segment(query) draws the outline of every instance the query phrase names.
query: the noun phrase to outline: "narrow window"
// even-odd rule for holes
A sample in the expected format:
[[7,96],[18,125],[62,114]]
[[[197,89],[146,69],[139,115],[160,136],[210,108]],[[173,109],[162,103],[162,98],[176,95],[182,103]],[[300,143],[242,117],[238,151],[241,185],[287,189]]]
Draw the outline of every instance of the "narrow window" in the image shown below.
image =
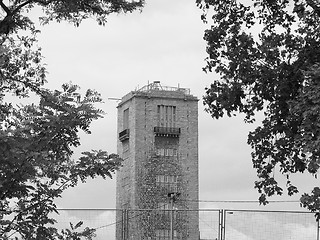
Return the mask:
[[167,148],[156,148],[155,151],[156,156],[166,157],[170,157],[176,159],[178,154],[177,149]]
[[166,189],[167,192],[177,192],[178,190],[178,176],[170,175],[157,175],[156,178],[156,184],[162,188]]
[[172,106],[158,105],[157,108],[157,118],[158,126],[161,127],[166,127],[170,128],[171,127],[175,127],[176,123],[176,106]]
[[129,129],[129,108],[128,108],[124,110],[123,113],[123,129],[126,130],[124,129]]
[[[167,240],[171,239],[170,236],[170,230],[166,229],[159,229],[155,231],[156,235],[156,240]],[[178,239],[178,235],[176,230],[175,229],[173,233],[174,237],[174,240],[177,240]]]

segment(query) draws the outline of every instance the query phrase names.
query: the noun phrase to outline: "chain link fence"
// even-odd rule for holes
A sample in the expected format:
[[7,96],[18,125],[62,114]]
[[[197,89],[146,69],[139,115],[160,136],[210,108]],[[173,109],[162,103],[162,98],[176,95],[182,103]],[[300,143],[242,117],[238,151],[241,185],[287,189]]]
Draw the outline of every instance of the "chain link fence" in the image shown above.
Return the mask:
[[319,240],[319,226],[315,219],[314,213],[304,212],[295,212],[273,211],[225,210],[224,213],[224,230],[221,239],[253,240],[302,240],[300,239],[309,240]]
[[122,212],[121,210],[109,209],[58,209],[59,215],[52,216],[57,220],[56,227],[59,229],[63,229],[70,228],[70,223],[75,226],[78,222],[82,221],[84,223],[80,229],[87,227],[96,229],[96,240],[115,240],[116,224],[117,226],[116,219],[116,215],[117,211]]
[[[319,240],[319,225],[316,221],[313,213],[306,212],[274,211],[244,210],[228,210],[208,209],[196,211],[186,210],[132,210],[98,209],[59,209],[59,215],[56,216],[58,228],[68,228],[71,221],[75,225],[78,221],[83,221],[83,227],[87,226],[96,229],[97,240],[161,240],[170,239],[170,224],[171,214],[173,213],[173,219],[191,219],[191,222],[196,221],[196,224],[190,225],[182,221],[188,227],[194,226],[199,229],[197,237],[193,236],[192,230],[189,232],[183,232],[183,224],[173,235],[173,239],[182,240],[190,239],[199,240],[263,240]],[[137,226],[142,226],[143,230],[139,230]],[[159,232],[159,228],[168,230]],[[136,226],[136,222],[142,223]],[[149,230],[146,233],[147,225]],[[192,236],[192,238],[185,236]]]

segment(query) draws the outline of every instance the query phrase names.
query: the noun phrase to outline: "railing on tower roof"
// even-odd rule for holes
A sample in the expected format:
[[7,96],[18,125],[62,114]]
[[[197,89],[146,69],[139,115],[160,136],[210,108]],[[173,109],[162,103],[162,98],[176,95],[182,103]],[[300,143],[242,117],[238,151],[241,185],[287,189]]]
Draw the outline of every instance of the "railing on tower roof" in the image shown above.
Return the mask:
[[160,81],[154,81],[154,82],[147,85],[135,91],[140,92],[145,92],[162,91],[168,91],[181,92],[185,94],[186,95],[190,95],[190,89],[186,88],[175,87],[163,86],[160,83]]

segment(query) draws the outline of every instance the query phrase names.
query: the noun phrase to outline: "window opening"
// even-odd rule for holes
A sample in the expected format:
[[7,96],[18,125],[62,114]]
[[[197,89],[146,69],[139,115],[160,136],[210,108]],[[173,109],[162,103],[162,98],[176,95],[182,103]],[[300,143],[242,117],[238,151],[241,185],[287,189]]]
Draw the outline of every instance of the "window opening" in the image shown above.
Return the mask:
[[177,126],[176,125],[176,106],[172,106],[158,105],[157,109],[158,121],[158,126],[161,127],[168,127],[168,128]]
[[[156,231],[156,240],[169,240],[170,238],[170,230],[164,229],[159,229],[157,230]],[[173,233],[174,237],[174,240],[177,240],[178,239],[178,235],[176,230],[175,229]]]
[[161,187],[165,188],[167,191],[168,192],[177,192],[178,186],[178,176],[172,175],[157,175],[156,178],[156,184]]
[[156,154],[157,156],[168,157],[177,157],[178,153],[177,149],[165,148],[157,148],[156,150]]
[[129,108],[128,108],[124,110],[123,113],[123,129],[129,129]]

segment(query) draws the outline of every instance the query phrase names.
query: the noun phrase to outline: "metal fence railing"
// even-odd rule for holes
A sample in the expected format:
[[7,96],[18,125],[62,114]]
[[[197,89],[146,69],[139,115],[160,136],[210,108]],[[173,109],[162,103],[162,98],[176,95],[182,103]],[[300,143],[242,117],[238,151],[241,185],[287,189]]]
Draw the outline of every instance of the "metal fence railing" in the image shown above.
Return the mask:
[[315,218],[314,214],[309,212],[266,211],[238,210],[224,210],[224,231],[222,235],[222,239],[253,240],[302,240],[300,239],[309,240],[319,240],[319,225]]
[[[319,225],[315,218],[313,213],[306,212],[274,211],[244,210],[230,210],[208,209],[196,211],[186,210],[131,210],[99,209],[59,209],[59,215],[54,216],[58,222],[56,227],[61,228],[69,227],[69,222],[76,223],[80,221],[84,222],[83,226],[87,226],[96,229],[97,240],[129,240],[144,239],[148,240],[169,239],[165,235],[168,231],[159,232],[159,229],[166,229],[170,228],[171,214],[174,212],[173,218],[177,225],[172,225],[178,230],[173,239],[182,240],[197,239],[206,240],[299,240],[319,240]],[[199,231],[196,238],[192,230],[183,231],[194,226],[195,226]]]
[[115,240],[116,222],[116,213],[117,211],[121,212],[121,210],[109,209],[58,209],[59,215],[52,215],[57,221],[56,228],[61,229],[70,228],[70,222],[74,225],[81,221],[83,222],[82,229],[86,227],[92,228],[96,229],[96,240]]

